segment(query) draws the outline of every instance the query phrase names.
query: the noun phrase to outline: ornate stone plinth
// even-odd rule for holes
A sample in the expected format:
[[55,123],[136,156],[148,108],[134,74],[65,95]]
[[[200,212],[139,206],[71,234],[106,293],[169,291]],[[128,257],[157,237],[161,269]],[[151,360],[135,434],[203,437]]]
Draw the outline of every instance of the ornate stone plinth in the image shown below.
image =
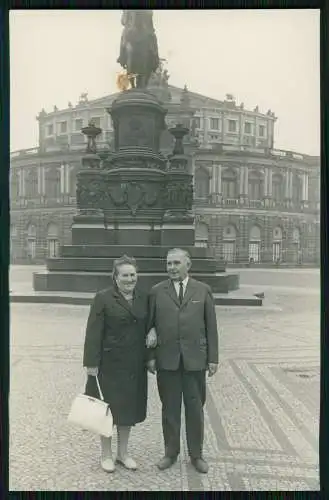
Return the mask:
[[153,94],[138,88],[121,93],[108,110],[112,118],[114,130],[114,151],[102,159],[97,155],[95,138],[102,131],[91,124],[81,131],[88,136],[88,145],[77,180],[77,200],[78,212],[72,227],[72,245],[63,247],[59,258],[47,259],[48,272],[34,275],[34,289],[40,291],[94,292],[111,284],[110,277],[114,259],[125,253],[136,258],[140,269],[140,283],[146,288],[166,278],[165,260],[167,251],[173,247],[183,247],[189,251],[193,260],[192,275],[210,284],[215,292],[226,293],[239,287],[238,275],[227,274],[224,269],[218,269],[209,249],[195,247],[194,217],[192,212],[193,196],[192,177],[187,168],[187,160],[183,150],[182,141],[188,130],[180,125],[169,130],[176,140],[172,156],[167,160],[159,153],[160,137],[165,128],[166,111]]

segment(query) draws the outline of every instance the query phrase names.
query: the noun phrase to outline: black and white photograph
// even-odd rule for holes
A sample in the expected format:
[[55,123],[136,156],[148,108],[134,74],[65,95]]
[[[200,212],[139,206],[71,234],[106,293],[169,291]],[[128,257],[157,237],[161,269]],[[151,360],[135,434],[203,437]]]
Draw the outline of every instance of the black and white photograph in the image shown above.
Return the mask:
[[10,270],[9,491],[309,491],[319,491],[320,337],[320,163],[320,9],[164,10],[133,10],[85,9],[11,10],[9,14],[10,90]]

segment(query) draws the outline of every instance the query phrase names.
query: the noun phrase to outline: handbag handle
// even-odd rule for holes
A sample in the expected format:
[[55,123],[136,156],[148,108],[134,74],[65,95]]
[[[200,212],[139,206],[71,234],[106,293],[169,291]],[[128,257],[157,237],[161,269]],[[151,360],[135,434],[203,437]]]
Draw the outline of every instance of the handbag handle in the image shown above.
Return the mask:
[[96,377],[96,381],[100,397],[103,402],[104,400],[103,393],[102,393],[99,382],[98,377],[98,375],[94,376]]

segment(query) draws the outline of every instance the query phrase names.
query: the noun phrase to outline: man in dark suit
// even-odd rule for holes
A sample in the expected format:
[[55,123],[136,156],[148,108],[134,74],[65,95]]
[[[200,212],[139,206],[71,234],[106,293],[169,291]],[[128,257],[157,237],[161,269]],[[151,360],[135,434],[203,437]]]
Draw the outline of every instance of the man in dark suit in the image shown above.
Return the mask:
[[150,350],[148,367],[151,372],[157,371],[157,381],[159,394],[162,405],[162,422],[165,450],[165,455],[158,464],[160,471],[169,468],[177,459],[180,449],[181,405],[183,396],[185,411],[187,444],[191,462],[199,472],[207,473],[208,466],[202,455],[204,431],[204,421],[203,408],[206,397],[206,370],[210,377],[216,373],[218,365],[218,331],[213,297],[209,286],[188,276],[191,263],[190,255],[182,249],[171,249],[167,256],[167,270],[170,278],[154,286],[150,294],[150,326],[155,328],[157,346]]

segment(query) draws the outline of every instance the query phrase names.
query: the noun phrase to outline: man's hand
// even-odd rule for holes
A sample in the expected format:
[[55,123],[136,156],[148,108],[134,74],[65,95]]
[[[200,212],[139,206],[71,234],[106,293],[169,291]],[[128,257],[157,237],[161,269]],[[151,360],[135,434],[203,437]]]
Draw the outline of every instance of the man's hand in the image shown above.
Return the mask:
[[218,369],[218,364],[213,363],[209,363],[208,366],[208,375],[209,377],[213,376],[217,371]]
[[98,367],[86,367],[86,371],[88,376],[97,376],[98,374]]
[[156,361],[154,358],[153,360],[149,360],[147,363],[147,368],[150,373],[155,374],[156,372]]
[[157,344],[157,334],[155,328],[151,328],[147,335],[146,340],[146,347],[149,348],[155,348]]

